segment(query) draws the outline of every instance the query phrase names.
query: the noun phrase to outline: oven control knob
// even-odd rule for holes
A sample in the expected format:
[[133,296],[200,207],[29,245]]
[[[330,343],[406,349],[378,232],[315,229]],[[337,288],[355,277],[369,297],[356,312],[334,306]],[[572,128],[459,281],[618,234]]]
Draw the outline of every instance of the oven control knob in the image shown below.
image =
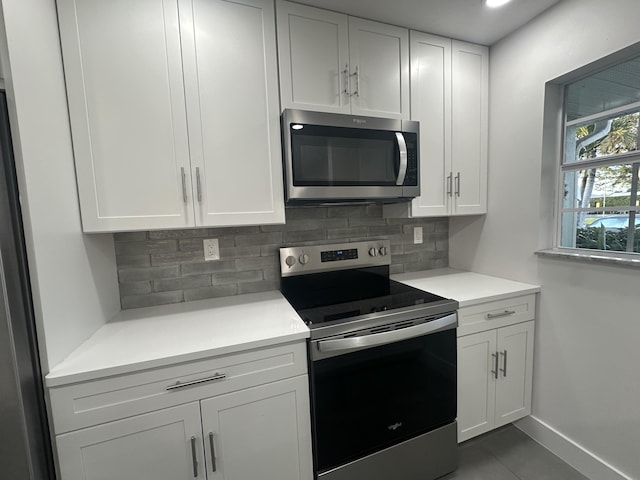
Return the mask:
[[378,252],[378,250],[374,247],[373,247],[369,249],[369,255],[373,257],[377,256]]
[[307,264],[309,260],[309,256],[306,254],[301,254],[298,259],[299,263],[303,265]]
[[380,247],[379,250],[379,254],[383,256],[386,256],[388,254],[388,250],[387,247]]
[[285,263],[290,267],[292,267],[296,262],[296,258],[293,256],[287,256],[285,260]]

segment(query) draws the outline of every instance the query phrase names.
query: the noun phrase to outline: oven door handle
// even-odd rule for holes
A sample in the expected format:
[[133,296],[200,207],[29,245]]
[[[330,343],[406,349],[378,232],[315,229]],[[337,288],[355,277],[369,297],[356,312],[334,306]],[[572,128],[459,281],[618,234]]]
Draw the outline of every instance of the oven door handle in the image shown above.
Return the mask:
[[408,163],[408,157],[407,148],[404,136],[400,131],[395,133],[398,145],[400,158],[398,174],[396,182],[396,186],[402,186],[404,183],[407,171]]
[[324,353],[331,352],[345,351],[365,348],[392,343],[416,337],[439,332],[457,327],[457,314],[454,313],[441,318],[421,324],[396,330],[363,336],[317,341],[317,347],[319,351]]

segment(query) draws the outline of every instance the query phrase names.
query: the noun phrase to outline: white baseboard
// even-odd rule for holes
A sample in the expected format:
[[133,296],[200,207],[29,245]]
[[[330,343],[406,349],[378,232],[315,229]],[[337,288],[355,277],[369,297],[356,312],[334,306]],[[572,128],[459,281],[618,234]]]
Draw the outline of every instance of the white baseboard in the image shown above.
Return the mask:
[[609,464],[598,456],[587,450],[549,425],[535,417],[529,416],[514,423],[515,426],[543,446],[591,480],[635,480]]

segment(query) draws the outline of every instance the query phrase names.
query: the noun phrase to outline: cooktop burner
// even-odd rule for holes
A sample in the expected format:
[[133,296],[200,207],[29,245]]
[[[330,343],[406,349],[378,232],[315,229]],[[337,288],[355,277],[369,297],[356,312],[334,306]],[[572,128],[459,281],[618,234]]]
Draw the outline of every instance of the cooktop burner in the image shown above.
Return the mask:
[[447,305],[447,310],[455,310],[458,306],[452,301],[389,279],[390,248],[388,239],[366,242],[285,248],[280,248],[281,266],[281,291],[301,317],[312,330],[330,325],[341,324],[357,319],[387,316],[393,312],[408,310],[422,310],[431,305]]

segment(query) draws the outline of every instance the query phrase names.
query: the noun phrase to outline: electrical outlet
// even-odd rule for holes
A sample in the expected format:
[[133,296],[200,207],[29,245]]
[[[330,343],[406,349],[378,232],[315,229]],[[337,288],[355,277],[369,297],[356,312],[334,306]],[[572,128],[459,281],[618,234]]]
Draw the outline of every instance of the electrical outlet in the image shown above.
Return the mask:
[[422,244],[423,242],[423,228],[421,227],[414,227],[414,244]]
[[218,260],[220,259],[219,243],[217,238],[215,239],[203,239],[204,255],[205,261]]

